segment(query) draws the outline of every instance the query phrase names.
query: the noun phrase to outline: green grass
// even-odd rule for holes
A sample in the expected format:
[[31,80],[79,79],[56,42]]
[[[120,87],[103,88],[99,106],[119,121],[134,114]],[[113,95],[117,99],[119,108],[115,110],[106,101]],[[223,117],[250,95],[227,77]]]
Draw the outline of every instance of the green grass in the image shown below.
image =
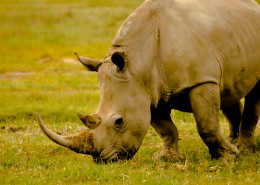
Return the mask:
[[[260,180],[259,146],[256,152],[238,156],[234,161],[212,161],[205,146],[197,134],[195,122],[192,115],[174,111],[172,115],[179,130],[181,139],[179,143],[182,160],[176,163],[162,162],[156,162],[151,159],[153,154],[161,148],[161,141],[151,127],[139,151],[133,159],[129,161],[115,164],[101,165],[94,164],[90,156],[79,155],[52,142],[42,133],[34,117],[34,112],[39,112],[49,127],[65,135],[74,133],[84,128],[76,116],[76,112],[81,111],[90,113],[95,112],[99,99],[99,93],[96,74],[88,72],[78,63],[73,55],[73,51],[78,51],[80,54],[99,59],[104,57],[120,24],[143,0],[94,0],[79,0],[75,1],[65,0],[28,0],[22,1],[18,0],[0,1],[0,100],[0,184],[142,184],[257,184]],[[224,134],[228,134],[227,122],[221,114],[221,124]],[[260,145],[259,124],[256,135],[258,146]]]

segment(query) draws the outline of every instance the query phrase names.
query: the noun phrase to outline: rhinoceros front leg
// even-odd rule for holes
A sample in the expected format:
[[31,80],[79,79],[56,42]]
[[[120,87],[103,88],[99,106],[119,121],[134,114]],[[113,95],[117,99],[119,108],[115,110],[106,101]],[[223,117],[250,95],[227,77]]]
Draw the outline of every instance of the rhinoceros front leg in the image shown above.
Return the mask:
[[229,123],[230,131],[229,139],[230,137],[231,142],[236,142],[238,138],[239,134],[239,130],[240,124],[242,119],[243,107],[242,103],[239,101],[237,102],[231,106],[223,109],[222,111]]
[[241,125],[240,126],[239,136],[237,145],[240,151],[244,151],[249,149],[253,149],[257,146],[256,145],[254,134],[256,126],[256,123],[257,125],[260,114],[260,80],[256,85],[251,91],[245,98],[244,112],[243,112]]
[[211,155],[212,159],[225,158],[229,158],[235,156],[238,152],[237,148],[233,145],[226,139],[223,136],[220,131],[219,119],[220,103],[220,96],[219,85],[212,83],[208,83],[206,84],[200,85],[191,89],[190,93],[189,95],[193,113],[197,124],[197,128],[200,135],[204,142],[207,146]]
[[178,133],[177,129],[170,116],[171,110],[152,110],[152,117],[151,124],[158,134],[162,140],[163,142],[163,149],[160,151],[155,153],[154,155],[154,159],[160,159],[166,161],[175,161],[179,160],[178,145]]

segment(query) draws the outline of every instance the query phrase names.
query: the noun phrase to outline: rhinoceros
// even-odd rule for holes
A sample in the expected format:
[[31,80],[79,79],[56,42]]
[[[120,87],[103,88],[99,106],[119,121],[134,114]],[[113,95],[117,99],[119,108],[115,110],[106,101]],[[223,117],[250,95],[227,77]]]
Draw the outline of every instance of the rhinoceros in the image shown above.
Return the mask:
[[[37,112],[37,120],[44,133],[53,141],[76,152],[91,155],[95,162],[111,162],[130,159],[136,154],[151,124],[163,141],[163,149],[157,153],[155,157],[161,159],[178,160],[178,133],[170,115],[172,109],[193,113],[197,126],[198,133],[208,148],[211,158],[215,159],[235,157],[240,151],[248,150],[256,146],[254,135],[260,112],[260,6],[252,0],[146,0],[126,19],[118,31],[112,43],[110,50],[103,60],[96,60],[81,56],[75,53],[80,61],[88,70],[97,72],[100,92],[100,101],[97,112],[93,114],[78,113],[78,116],[87,128],[81,132],[72,136],[61,136],[48,129]],[[238,142],[234,143],[227,138],[223,136],[220,130],[219,117],[220,109],[230,123],[230,137]],[[244,105],[240,100],[244,98]]]

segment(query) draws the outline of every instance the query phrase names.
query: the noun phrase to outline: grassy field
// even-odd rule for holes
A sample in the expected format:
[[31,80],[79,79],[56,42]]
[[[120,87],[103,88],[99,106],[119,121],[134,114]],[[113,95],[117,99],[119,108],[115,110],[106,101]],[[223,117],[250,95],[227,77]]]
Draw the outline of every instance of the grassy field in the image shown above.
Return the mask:
[[[172,116],[180,132],[180,152],[183,158],[178,163],[160,162],[151,160],[153,153],[161,149],[161,141],[151,127],[139,151],[133,159],[129,161],[115,164],[101,165],[94,164],[90,156],[80,155],[59,146],[50,141],[41,131],[35,120],[34,112],[38,111],[51,129],[56,130],[65,135],[74,133],[84,128],[76,116],[76,112],[81,111],[90,113],[95,112],[99,99],[99,93],[96,74],[88,72],[76,61],[72,52],[76,51],[80,54],[99,59],[104,57],[120,24],[143,0],[94,0],[77,0],[73,1],[67,0],[8,0],[0,0],[0,136],[0,184],[130,184],[250,184],[256,184],[260,182],[260,131],[258,123],[256,136],[258,145],[257,152],[238,156],[234,161],[211,161],[207,149],[197,134],[195,122],[192,115],[179,112],[172,112]],[[220,114],[222,128],[225,135],[229,134],[226,120]]]

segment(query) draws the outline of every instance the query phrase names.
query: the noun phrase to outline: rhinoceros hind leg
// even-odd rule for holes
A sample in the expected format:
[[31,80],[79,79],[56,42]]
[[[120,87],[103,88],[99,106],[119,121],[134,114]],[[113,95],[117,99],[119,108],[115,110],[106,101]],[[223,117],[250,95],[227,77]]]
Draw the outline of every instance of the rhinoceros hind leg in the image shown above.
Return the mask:
[[212,83],[203,84],[195,87],[190,91],[190,100],[194,116],[197,124],[197,128],[200,135],[204,142],[207,146],[211,155],[212,159],[227,158],[231,158],[237,154],[238,154],[237,148],[233,145],[225,138],[223,136],[220,131],[219,119],[220,103],[220,98],[219,85]]
[[254,134],[256,126],[257,123],[259,118],[260,112],[260,80],[256,85],[245,98],[245,104],[244,111],[242,117],[242,121],[240,127],[239,136],[238,140],[237,145],[240,151],[244,151],[248,150],[253,149],[257,146],[256,145]]
[[229,138],[232,143],[236,142],[238,138],[239,134],[239,130],[240,124],[242,119],[243,107],[242,103],[239,101],[237,102],[231,106],[226,108],[222,109],[223,114],[224,114],[228,121],[229,122],[230,132]]
[[158,134],[163,141],[163,149],[160,151],[155,153],[153,157],[153,159],[157,160],[158,159],[165,161],[170,161],[175,162],[173,161],[178,161],[180,158],[178,151],[178,133],[177,129],[175,125],[172,121],[171,116],[170,117],[171,110],[161,110],[157,109],[151,111],[152,115],[152,119],[151,124]]

